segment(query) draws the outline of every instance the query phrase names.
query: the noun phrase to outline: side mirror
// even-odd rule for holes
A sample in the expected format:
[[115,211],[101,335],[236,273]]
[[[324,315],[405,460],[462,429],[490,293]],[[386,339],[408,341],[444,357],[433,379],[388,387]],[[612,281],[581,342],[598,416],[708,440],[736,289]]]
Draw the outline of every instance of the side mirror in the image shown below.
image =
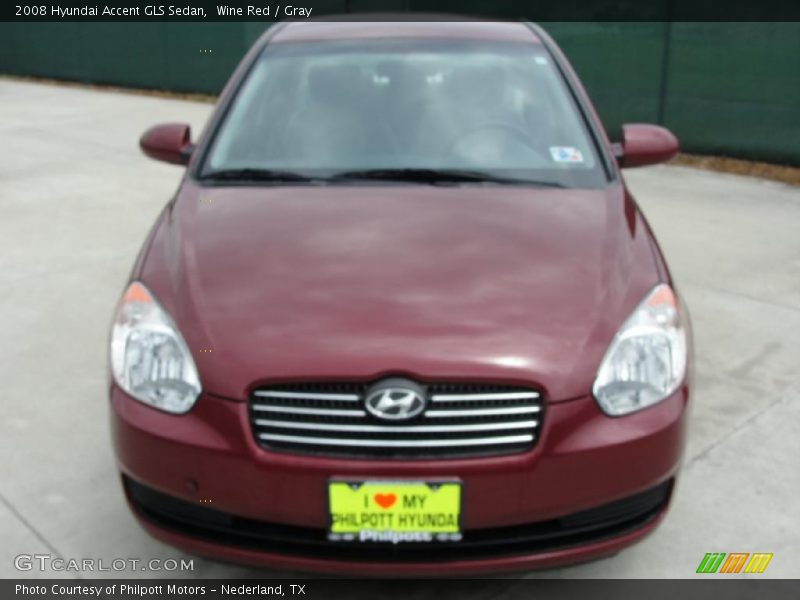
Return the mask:
[[162,124],[149,128],[142,136],[139,143],[141,150],[148,156],[153,159],[173,164],[185,165],[189,162],[194,146],[190,140],[190,126],[186,124]]
[[677,154],[679,147],[677,138],[667,129],[656,125],[644,124],[624,124],[623,128],[623,139],[621,143],[616,145],[616,152],[618,163],[621,168],[637,167],[656,164],[668,161]]

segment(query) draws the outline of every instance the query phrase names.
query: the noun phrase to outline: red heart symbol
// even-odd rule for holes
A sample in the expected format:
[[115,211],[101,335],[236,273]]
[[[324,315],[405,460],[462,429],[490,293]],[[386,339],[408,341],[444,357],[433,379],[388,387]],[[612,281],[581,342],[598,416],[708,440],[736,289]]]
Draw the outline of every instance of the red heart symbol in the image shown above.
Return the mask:
[[388,509],[396,502],[397,498],[396,494],[391,493],[387,494],[382,494],[378,493],[374,495],[374,500],[378,505],[384,509]]

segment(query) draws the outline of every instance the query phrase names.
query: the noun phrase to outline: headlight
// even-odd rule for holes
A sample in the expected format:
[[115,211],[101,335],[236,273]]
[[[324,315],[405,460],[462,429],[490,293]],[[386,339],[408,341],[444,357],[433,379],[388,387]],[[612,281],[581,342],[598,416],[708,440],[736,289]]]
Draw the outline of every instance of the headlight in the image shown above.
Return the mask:
[[617,332],[604,357],[593,386],[593,393],[602,410],[608,415],[618,416],[630,413],[652,405],[666,398],[678,388],[684,379],[687,360],[686,336],[675,295],[668,285],[660,284],[649,293]]
[[113,325],[111,341],[111,368],[116,383],[127,393],[141,402],[170,413],[181,414],[191,409],[202,390],[197,370],[186,344],[169,316],[160,306],[144,285],[134,281],[127,289],[118,308]]

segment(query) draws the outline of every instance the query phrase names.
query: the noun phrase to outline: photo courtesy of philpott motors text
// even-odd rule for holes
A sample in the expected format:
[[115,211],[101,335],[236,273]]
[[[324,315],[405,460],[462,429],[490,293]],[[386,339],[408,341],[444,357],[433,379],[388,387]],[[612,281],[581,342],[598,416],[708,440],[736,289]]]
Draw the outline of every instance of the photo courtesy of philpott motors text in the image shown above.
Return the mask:
[[65,597],[78,596],[82,597],[127,596],[146,598],[157,596],[199,596],[209,594],[248,596],[306,596],[306,584],[283,584],[271,585],[219,584],[205,585],[173,583],[167,584],[130,584],[126,583],[114,584],[85,584],[49,583],[32,585],[24,584],[15,584],[15,596],[45,596],[49,595]]

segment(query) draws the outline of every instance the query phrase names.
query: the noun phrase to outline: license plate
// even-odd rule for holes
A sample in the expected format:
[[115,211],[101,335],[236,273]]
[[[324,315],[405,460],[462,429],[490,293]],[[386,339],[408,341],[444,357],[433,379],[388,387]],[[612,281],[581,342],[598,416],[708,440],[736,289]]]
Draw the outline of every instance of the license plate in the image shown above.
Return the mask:
[[461,539],[460,526],[461,483],[452,481],[431,482],[365,481],[358,482],[335,480],[328,483],[329,513],[329,539],[335,541],[386,542],[394,543],[413,542],[456,541]]

